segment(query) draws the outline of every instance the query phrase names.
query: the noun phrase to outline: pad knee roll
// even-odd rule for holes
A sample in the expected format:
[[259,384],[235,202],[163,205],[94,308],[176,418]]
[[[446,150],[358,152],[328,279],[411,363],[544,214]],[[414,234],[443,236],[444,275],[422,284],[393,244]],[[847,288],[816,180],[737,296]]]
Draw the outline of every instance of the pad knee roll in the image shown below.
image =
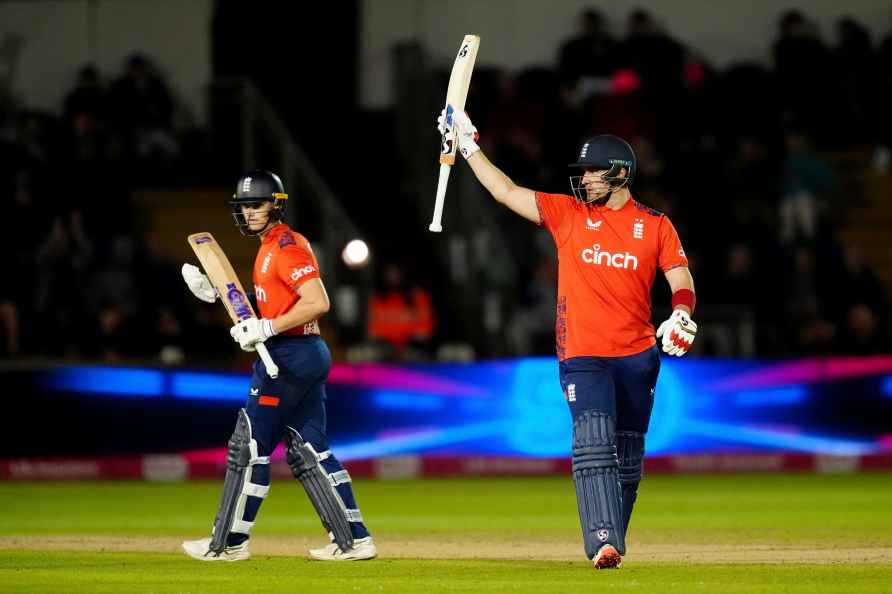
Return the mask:
[[619,469],[615,439],[615,420],[601,411],[585,411],[575,419],[573,430],[573,474],[586,553],[591,560],[602,546],[609,543],[616,547],[620,554],[625,554],[624,531],[621,507],[621,493],[618,475]]

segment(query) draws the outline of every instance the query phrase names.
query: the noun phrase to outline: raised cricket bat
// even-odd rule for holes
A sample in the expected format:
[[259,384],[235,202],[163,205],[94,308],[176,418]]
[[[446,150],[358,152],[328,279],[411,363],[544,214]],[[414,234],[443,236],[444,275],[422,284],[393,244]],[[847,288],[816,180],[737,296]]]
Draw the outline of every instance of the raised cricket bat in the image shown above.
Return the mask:
[[[256,316],[244,290],[232,266],[224,252],[211,233],[202,232],[187,236],[187,240],[198,258],[200,263],[211,283],[217,291],[226,309],[234,323]],[[257,343],[256,350],[264,364],[269,377],[276,379],[279,369],[272,359],[264,343]]]
[[[470,81],[480,42],[480,37],[476,35],[466,35],[461,44],[452,69],[447,91],[445,108],[446,128],[451,127],[453,114],[464,110]],[[441,152],[439,158],[440,168],[432,223],[428,226],[431,232],[442,232],[441,220],[446,190],[452,166],[454,165],[457,143],[454,138],[447,139],[445,130],[441,140]]]

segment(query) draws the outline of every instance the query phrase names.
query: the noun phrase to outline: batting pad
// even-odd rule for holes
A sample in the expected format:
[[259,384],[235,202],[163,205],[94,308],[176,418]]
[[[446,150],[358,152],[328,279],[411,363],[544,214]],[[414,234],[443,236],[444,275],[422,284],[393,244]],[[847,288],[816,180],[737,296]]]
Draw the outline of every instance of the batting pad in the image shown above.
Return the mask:
[[638,488],[643,472],[643,460],[645,448],[645,437],[643,433],[628,431],[617,431],[616,436],[617,451],[619,466],[619,481],[622,491],[622,506],[624,535],[627,533],[634,505],[637,499]]
[[604,544],[612,544],[620,554],[625,554],[624,533],[621,511],[621,494],[618,476],[618,461],[615,441],[615,420],[601,411],[585,411],[574,420],[573,432],[572,467],[581,525],[586,553],[589,559],[593,558]]
[[254,522],[243,520],[248,496],[265,499],[270,486],[250,483],[251,469],[254,465],[269,465],[269,456],[258,456],[257,442],[252,437],[251,423],[245,409],[240,409],[236,425],[228,444],[227,467],[221,501],[214,524],[212,539],[209,548],[216,553],[222,552],[226,546],[228,537],[231,532],[250,535]]
[[357,517],[353,514],[358,514],[358,510],[348,510],[336,488],[337,483],[349,481],[349,475],[345,473],[337,477],[332,477],[322,467],[321,462],[326,456],[317,453],[311,444],[304,441],[300,434],[294,428],[286,427],[286,458],[294,476],[302,485],[327,531],[331,533],[334,542],[344,551],[353,547],[353,538],[349,521],[361,521],[361,516]]

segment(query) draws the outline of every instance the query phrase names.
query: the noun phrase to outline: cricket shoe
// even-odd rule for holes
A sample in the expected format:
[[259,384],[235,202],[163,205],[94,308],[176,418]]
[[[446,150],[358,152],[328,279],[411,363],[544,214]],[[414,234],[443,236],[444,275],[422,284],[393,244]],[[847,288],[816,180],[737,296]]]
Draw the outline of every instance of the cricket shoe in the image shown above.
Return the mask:
[[185,553],[193,558],[204,561],[236,561],[249,559],[251,555],[248,546],[248,540],[237,546],[227,546],[221,553],[216,553],[210,550],[209,546],[211,542],[211,538],[204,538],[199,540],[185,541],[181,544]]
[[336,543],[331,543],[325,547],[309,550],[310,557],[317,560],[341,561],[362,560],[374,559],[377,555],[377,550],[371,536],[359,539],[354,539],[354,543],[352,548],[343,551]]
[[601,547],[593,560],[594,567],[597,569],[619,569],[622,565],[622,558],[613,545],[607,544]]

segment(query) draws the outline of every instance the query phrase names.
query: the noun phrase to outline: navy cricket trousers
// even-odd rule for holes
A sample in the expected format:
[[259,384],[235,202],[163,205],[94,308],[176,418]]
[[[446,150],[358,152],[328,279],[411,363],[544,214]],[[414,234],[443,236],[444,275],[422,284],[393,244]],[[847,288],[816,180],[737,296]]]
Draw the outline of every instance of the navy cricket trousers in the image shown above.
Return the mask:
[[[275,380],[268,376],[260,358],[254,363],[248,399],[245,408],[251,424],[252,436],[257,442],[259,457],[269,456],[284,437],[286,426],[295,429],[305,441],[311,444],[319,456],[321,465],[334,484],[346,507],[354,538],[363,538],[369,535],[357,506],[349,477],[342,465],[330,450],[326,433],[325,384],[331,365],[330,350],[320,336],[277,336],[265,342],[272,358],[279,367],[279,375]],[[264,497],[249,497],[244,509],[243,526],[251,527]],[[269,464],[252,465],[251,483],[261,487],[270,485]],[[248,535],[233,532],[229,537],[230,546],[247,540]]]

